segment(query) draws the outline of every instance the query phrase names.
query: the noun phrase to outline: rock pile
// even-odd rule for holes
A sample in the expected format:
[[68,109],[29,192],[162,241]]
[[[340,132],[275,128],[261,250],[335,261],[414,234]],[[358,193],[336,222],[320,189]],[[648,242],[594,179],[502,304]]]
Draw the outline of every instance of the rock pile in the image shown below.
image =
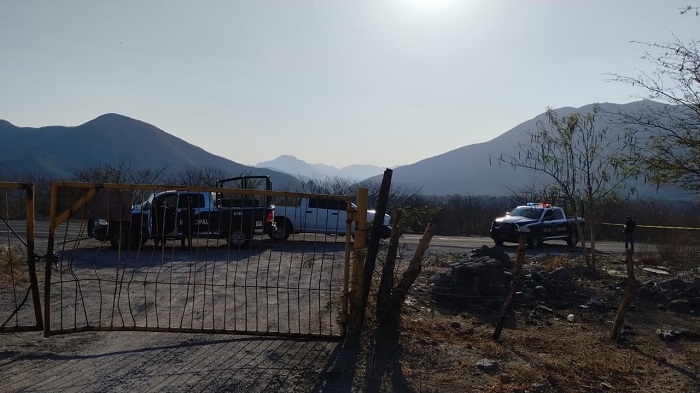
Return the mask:
[[[695,278],[694,281],[687,281],[680,277],[677,277],[656,283],[651,280],[643,282],[636,295],[640,301],[651,301],[656,302],[659,308],[663,310],[668,310],[687,314],[700,312],[700,278]],[[619,287],[626,287],[626,283],[620,283]]]
[[434,280],[433,295],[440,301],[448,302],[461,308],[474,310],[497,309],[502,306],[509,291],[512,274],[513,263],[507,254],[500,250],[484,246],[480,249],[476,249],[469,253],[462,254],[456,261],[449,264],[449,271]]

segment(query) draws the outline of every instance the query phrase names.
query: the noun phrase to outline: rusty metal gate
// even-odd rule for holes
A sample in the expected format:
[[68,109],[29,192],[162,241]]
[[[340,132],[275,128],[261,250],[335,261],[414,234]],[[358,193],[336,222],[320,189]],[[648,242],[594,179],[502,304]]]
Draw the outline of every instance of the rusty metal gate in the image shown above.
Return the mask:
[[34,214],[34,184],[0,182],[0,332],[9,332],[43,330],[39,287],[36,269],[36,264],[34,227],[35,221]]
[[[55,262],[47,262],[44,292],[44,332],[46,336],[88,330],[223,333],[331,338],[344,336],[348,310],[347,299],[354,213],[349,197],[234,188],[191,187],[63,182],[54,182],[52,186],[48,254],[56,254]],[[315,218],[317,226],[329,228],[312,233],[297,233],[271,212],[270,204],[274,204],[276,213],[307,214],[294,209],[304,197],[324,201],[327,215]],[[288,238],[280,237],[280,229],[287,231]],[[276,227],[275,220],[285,227]],[[344,235],[330,234],[339,231]]]

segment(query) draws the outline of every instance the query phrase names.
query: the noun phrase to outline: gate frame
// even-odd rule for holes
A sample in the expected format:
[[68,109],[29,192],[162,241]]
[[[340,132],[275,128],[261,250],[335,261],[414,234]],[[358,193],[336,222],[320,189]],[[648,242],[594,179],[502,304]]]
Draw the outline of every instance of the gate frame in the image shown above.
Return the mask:
[[0,328],[0,332],[40,331],[44,329],[40,299],[39,287],[36,270],[35,237],[35,185],[31,183],[7,182],[0,182],[0,189],[5,190],[25,190],[26,194],[26,225],[27,241],[26,245],[27,249],[27,258],[28,272],[30,283],[30,290],[34,305],[34,310],[36,322],[36,326],[24,326],[4,327]]
[[[362,293],[363,258],[361,257],[365,244],[367,215],[357,213],[367,211],[367,188],[359,188],[357,194],[358,201],[356,211],[351,210],[351,196],[263,190],[255,190],[255,194],[274,197],[306,197],[321,196],[325,198],[347,202],[347,213],[344,262],[341,312],[339,321],[341,333],[339,337],[329,337],[322,335],[300,335],[311,338],[343,338],[347,335],[348,322],[356,319],[357,307],[355,303],[358,295]],[[105,189],[110,190],[151,191],[155,189],[175,189],[179,191],[210,191],[213,187],[193,186],[179,186],[156,184],[92,183],[80,182],[58,181],[52,182],[50,198],[49,229],[47,255],[53,255],[57,227],[96,196],[99,191]],[[44,288],[44,320],[43,329],[45,338],[60,333],[50,331],[51,313],[51,286],[52,258],[47,258]],[[203,333],[199,330],[170,328],[143,328],[139,327],[114,329],[114,327],[106,328],[87,327],[75,331],[141,331]],[[58,192],[60,188],[69,188],[86,190],[82,196],[77,197],[66,210],[58,212]],[[351,224],[355,222],[354,246],[352,266],[352,281],[350,284],[351,264]],[[247,332],[248,335],[262,335],[285,336],[285,334]],[[236,333],[214,329],[209,333]],[[229,189],[248,193],[251,190],[239,189]]]

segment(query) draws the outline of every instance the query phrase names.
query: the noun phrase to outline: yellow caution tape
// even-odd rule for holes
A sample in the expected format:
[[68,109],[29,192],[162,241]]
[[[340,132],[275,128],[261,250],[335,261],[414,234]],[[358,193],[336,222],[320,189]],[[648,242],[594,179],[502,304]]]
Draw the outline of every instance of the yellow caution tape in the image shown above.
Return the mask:
[[[639,224],[635,226],[637,227],[648,228],[671,229],[693,230],[700,230],[700,228],[694,227],[679,227],[665,226],[643,225],[639,225]],[[624,224],[614,223],[601,223],[602,225],[623,226],[624,226]]]

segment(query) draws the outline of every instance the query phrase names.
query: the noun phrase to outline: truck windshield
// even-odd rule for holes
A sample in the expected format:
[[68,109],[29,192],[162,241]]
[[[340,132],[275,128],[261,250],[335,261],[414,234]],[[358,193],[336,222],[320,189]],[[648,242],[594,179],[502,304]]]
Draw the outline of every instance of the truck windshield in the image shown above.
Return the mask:
[[535,208],[526,206],[517,207],[507,214],[511,216],[519,216],[532,219],[538,219],[542,216],[543,209],[539,208]]
[[135,206],[139,206],[145,209],[150,208],[152,204],[154,198],[154,194],[152,192],[147,199],[148,200],[146,200],[140,204],[134,205]]

